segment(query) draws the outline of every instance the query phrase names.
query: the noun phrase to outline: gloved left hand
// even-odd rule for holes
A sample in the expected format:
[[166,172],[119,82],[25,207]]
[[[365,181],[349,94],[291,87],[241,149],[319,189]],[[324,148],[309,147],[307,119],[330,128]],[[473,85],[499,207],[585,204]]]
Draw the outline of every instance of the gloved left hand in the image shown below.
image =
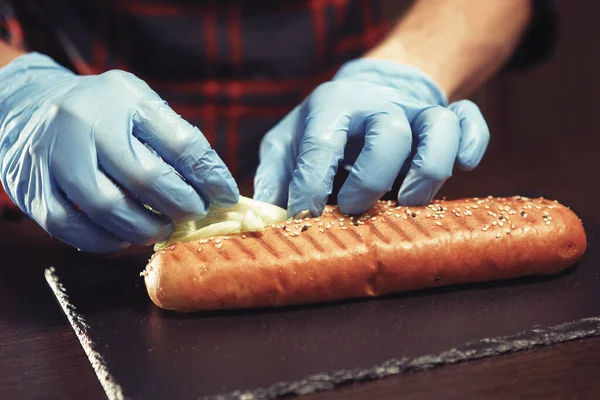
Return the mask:
[[[416,68],[387,60],[359,59],[348,63],[341,68],[332,80],[319,86],[306,100],[289,114],[264,137],[260,149],[260,162],[255,178],[255,199],[286,207],[290,216],[308,209],[313,216],[320,215],[332,190],[334,177],[341,161],[353,167],[338,195],[338,204],[342,212],[349,214],[359,214],[366,211],[391,188],[405,163],[411,164],[398,194],[398,202],[403,205],[423,205],[429,202],[452,173],[454,164],[465,170],[471,170],[479,164],[488,145],[490,134],[482,114],[474,103],[464,100],[447,105],[446,96],[433,80]],[[345,148],[351,143],[359,145],[357,149]]]

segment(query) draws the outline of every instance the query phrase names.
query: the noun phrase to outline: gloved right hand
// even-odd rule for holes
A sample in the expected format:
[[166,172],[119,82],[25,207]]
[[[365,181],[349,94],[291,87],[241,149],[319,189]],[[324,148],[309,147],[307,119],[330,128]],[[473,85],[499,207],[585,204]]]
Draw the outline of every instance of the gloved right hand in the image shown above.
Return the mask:
[[[238,188],[229,171],[199,130],[182,119],[144,82],[131,74],[116,70],[93,76],[78,76],[41,54],[31,53],[18,58],[0,70],[0,178],[7,193],[16,205],[51,235],[83,251],[98,252],[116,251],[132,244],[147,245],[166,239],[173,229],[173,221],[200,220],[206,215],[210,204],[225,208],[236,204],[239,198]],[[144,203],[159,212],[160,216],[145,208]]]

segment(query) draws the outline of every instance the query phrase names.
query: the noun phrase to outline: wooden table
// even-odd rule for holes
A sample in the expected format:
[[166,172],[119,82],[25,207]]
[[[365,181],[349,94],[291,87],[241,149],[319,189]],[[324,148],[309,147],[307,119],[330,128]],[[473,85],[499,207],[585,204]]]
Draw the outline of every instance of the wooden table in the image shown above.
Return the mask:
[[[23,255],[5,254],[0,277],[0,398],[17,399],[74,398],[101,399],[106,397],[75,335],[45,282],[42,269],[20,265],[18,259]],[[510,355],[439,368],[434,370],[393,377],[380,381],[351,386],[334,391],[306,396],[305,399],[378,399],[407,398],[429,399],[438,398],[483,398],[490,399],[513,398],[597,398],[600,393],[600,338],[593,338]],[[462,195],[475,195],[476,187],[479,195],[495,190],[510,191],[519,186],[534,182],[542,193],[552,192],[585,215],[600,224],[600,214],[593,199],[600,198],[598,190],[586,185],[568,184],[569,169],[547,171],[533,168],[520,180],[502,181],[502,175],[524,169],[522,165],[515,164],[507,170],[497,170],[483,165],[481,171],[458,175],[444,187],[444,193],[451,197]],[[46,244],[32,247],[32,251],[46,252],[50,260],[66,248],[49,241],[38,227],[32,224],[27,234],[32,242]],[[585,163],[587,158],[583,155],[578,162]],[[595,153],[588,156],[595,160]],[[8,237],[1,240],[16,240]],[[564,182],[556,187],[556,182]],[[553,155],[550,149],[546,154]]]

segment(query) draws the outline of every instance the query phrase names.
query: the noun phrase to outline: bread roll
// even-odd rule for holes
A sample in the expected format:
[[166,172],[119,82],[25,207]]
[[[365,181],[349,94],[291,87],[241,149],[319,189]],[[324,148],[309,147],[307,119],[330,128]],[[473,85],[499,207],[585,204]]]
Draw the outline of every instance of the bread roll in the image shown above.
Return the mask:
[[390,293],[463,283],[499,280],[529,275],[556,274],[576,262],[586,250],[586,237],[581,221],[571,210],[555,201],[517,197],[508,198],[475,198],[449,201],[437,200],[424,207],[399,207],[393,202],[380,202],[368,213],[359,217],[343,216],[335,206],[327,206],[321,217],[283,222],[267,228],[264,232],[231,235],[184,243],[177,243],[155,253],[142,273],[150,299],[161,308],[186,312],[208,310],[272,307],[378,296]]

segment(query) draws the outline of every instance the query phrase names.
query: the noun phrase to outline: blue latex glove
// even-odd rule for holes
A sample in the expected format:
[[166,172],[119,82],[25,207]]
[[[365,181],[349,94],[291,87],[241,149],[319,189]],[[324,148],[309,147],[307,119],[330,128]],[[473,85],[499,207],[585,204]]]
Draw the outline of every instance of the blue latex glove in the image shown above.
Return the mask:
[[337,197],[341,211],[348,214],[358,214],[366,211],[391,188],[405,163],[410,167],[398,194],[398,202],[403,205],[423,205],[428,203],[452,173],[454,164],[465,170],[471,170],[477,166],[486,150],[490,134],[485,121],[477,106],[469,101],[464,100],[449,105],[443,92],[431,79],[415,68],[386,60],[360,59],[348,63],[339,70],[332,81],[322,84],[264,137],[260,149],[260,162],[255,179],[255,199],[287,207],[290,216],[308,209],[312,215],[320,215],[332,190],[334,177],[341,162],[351,166],[351,171]]
[[[46,56],[33,53],[19,57],[0,71],[0,173],[3,186],[14,203],[51,235],[84,251],[105,252],[120,250],[131,243],[146,245],[165,239],[173,229],[173,220],[198,220],[206,215],[209,205],[230,206],[239,201],[238,189],[230,173],[199,130],[182,119],[143,81],[124,71],[112,71],[96,76],[78,76],[58,65]],[[158,215],[145,208],[144,203],[162,214]]]

